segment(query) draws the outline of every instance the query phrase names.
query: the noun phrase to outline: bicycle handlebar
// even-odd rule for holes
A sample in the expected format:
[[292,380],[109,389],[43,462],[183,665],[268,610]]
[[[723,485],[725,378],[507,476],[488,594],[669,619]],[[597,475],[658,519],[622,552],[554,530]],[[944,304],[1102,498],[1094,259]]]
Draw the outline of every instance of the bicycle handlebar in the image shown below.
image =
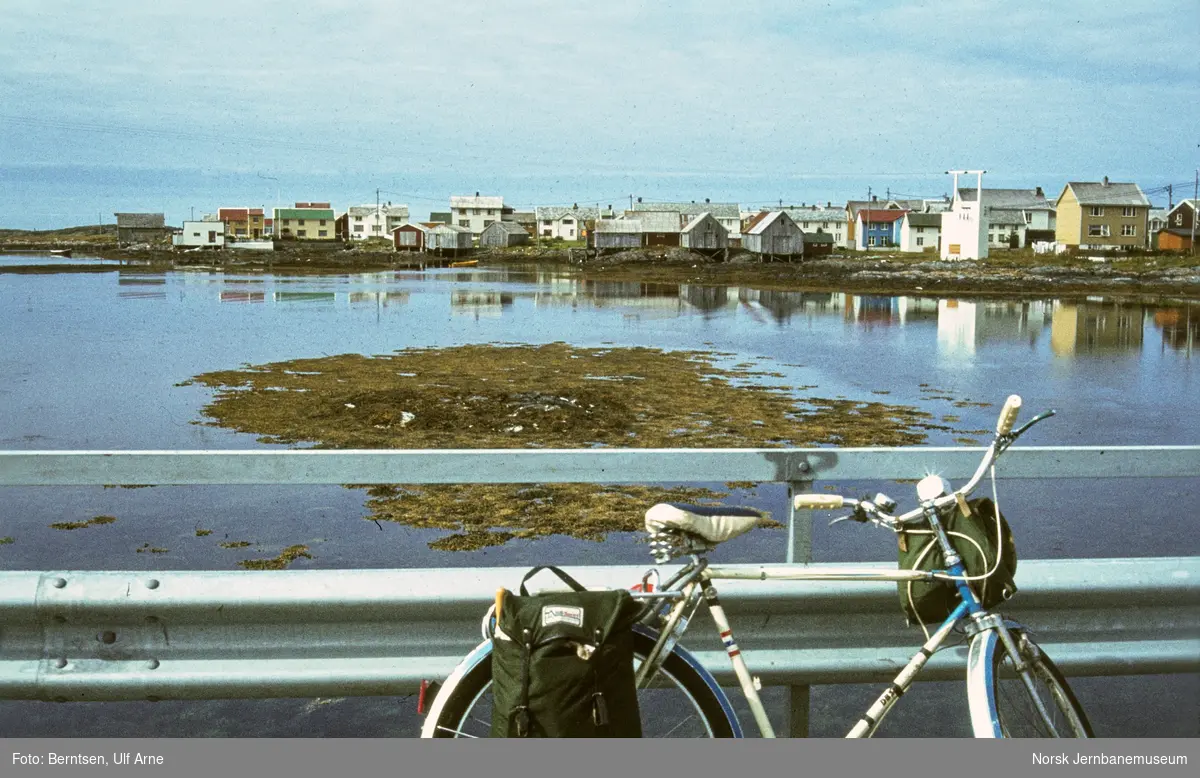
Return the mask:
[[[1013,434],[1012,430],[1023,401],[1015,394],[1008,397],[1000,413],[994,439],[987,449],[979,466],[967,483],[962,487],[932,500],[932,507],[940,509],[958,501],[960,495],[965,498],[972,493],[987,470],[1017,437],[1036,423],[1055,414],[1052,410],[1036,416]],[[870,501],[862,501],[835,495],[800,494],[793,497],[793,508],[798,509],[836,509],[848,505],[855,509],[855,513],[834,522],[852,518],[859,521],[869,521],[895,528],[923,517],[927,506],[922,506],[898,516],[887,514]]]

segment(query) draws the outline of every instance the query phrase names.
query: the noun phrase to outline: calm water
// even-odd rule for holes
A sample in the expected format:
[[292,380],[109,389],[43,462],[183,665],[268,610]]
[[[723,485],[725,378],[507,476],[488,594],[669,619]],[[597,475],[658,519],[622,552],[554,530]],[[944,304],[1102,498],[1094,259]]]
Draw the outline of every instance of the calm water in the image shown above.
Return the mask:
[[[988,429],[1005,395],[1021,393],[1028,409],[1057,408],[1060,416],[1039,426],[1029,445],[1191,444],[1200,440],[1194,372],[1200,304],[1131,305],[1098,298],[1078,303],[1044,299],[997,301],[780,292],[746,288],[604,282],[537,269],[410,271],[313,278],[229,274],[202,270],[154,274],[126,268],[108,274],[0,275],[0,449],[223,449],[260,447],[254,436],[194,424],[210,390],[175,385],[201,372],[255,363],[346,353],[380,354],[407,347],[490,342],[605,344],[730,352],[729,363],[753,361],[816,395],[916,405],[937,415],[959,415],[961,429]],[[239,559],[274,557],[282,547],[305,542],[315,557],[293,567],[408,567],[649,562],[633,535],[616,534],[602,544],[564,538],[518,542],[472,554],[437,552],[426,547],[440,532],[366,522],[362,492],[340,487],[5,488],[0,534],[15,541],[0,547],[2,569],[235,569]],[[1084,481],[1012,483],[1001,496],[1025,558],[1191,555],[1200,551],[1193,509],[1197,479],[1165,479],[1146,485]],[[379,735],[416,732],[410,704],[393,700],[348,700],[315,707],[306,702],[74,705],[0,703],[0,732],[13,735],[124,734]],[[1096,726],[1109,734],[1196,734],[1196,678],[1079,681],[1099,707]],[[878,532],[817,526],[813,554],[818,561],[894,559],[894,541]],[[729,543],[717,555],[724,561],[769,561],[783,558],[783,532],[762,530]],[[889,716],[889,733],[954,732],[928,729],[928,713],[916,699]],[[101,513],[118,517],[113,525],[69,532],[49,528],[53,522],[86,520]],[[761,508],[783,510],[781,488],[764,485],[749,500]],[[883,488],[905,504],[912,487],[892,484],[848,484],[853,491]],[[1145,700],[1155,714],[1131,716],[1124,702],[1130,694]],[[987,409],[954,408],[947,397],[997,404]],[[1081,508],[1039,511],[1050,496]],[[250,549],[224,550],[216,544],[225,539],[251,541]],[[848,712],[838,714],[824,734],[841,734]],[[928,443],[949,445],[955,435],[937,432]],[[136,553],[146,543],[168,553]],[[214,534],[197,538],[198,525]]]

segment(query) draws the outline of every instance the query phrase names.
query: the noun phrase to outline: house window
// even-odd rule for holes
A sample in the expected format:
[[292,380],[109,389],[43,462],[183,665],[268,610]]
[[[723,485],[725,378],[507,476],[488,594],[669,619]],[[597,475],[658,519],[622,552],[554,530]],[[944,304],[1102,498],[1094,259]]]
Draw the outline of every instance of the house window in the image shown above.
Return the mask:
[[829,222],[823,222],[822,224],[822,228],[827,230],[830,226]]
[[1104,215],[1104,208],[1100,206],[1092,206],[1090,209],[1090,215],[1096,217]]
[[282,223],[286,228],[289,224],[290,226],[290,220],[286,219],[284,219]]
[[480,215],[482,209],[476,208],[474,210],[474,215]]
[[469,227],[470,225],[469,219],[461,219],[458,224],[462,227]]
[[486,215],[491,216],[493,215],[493,209],[487,209]]
[[552,226],[552,222],[548,221],[543,221],[542,226],[545,228],[549,228]]
[[1136,236],[1136,226],[1134,225],[1127,224],[1122,226],[1122,236],[1129,237]]
[[485,219],[483,224],[485,228],[489,226],[494,223],[494,220]]
[[320,220],[319,223],[320,226],[326,226],[326,220]]
[[362,221],[362,216],[355,216],[355,221],[360,222]]
[[380,225],[372,225],[372,232],[377,233],[381,232],[382,228]]
[[923,246],[924,244],[924,238],[922,237],[917,237],[916,240],[916,245],[919,246]]
[[321,237],[326,237],[327,235],[327,230],[319,230],[318,234],[320,238]]
[[918,234],[923,234],[924,228],[919,226],[915,229]]
[[546,237],[551,237],[552,235],[552,230],[548,229],[544,229],[543,232],[543,236]]
[[575,233],[574,229],[572,229],[568,231],[568,237],[572,237],[572,239],[575,235]]
[[1183,216],[1182,212],[1175,214],[1175,224],[1178,226],[1182,226],[1183,222]]
[[565,225],[573,225],[574,223],[573,219],[569,218],[563,218],[562,220],[562,224]]
[[836,233],[835,237],[835,241],[836,240],[840,242],[842,240],[842,236],[841,233]]
[[1133,217],[1137,214],[1135,212],[1135,207],[1127,206],[1122,208],[1122,217]]
[[306,230],[298,230],[297,235],[301,237],[307,236],[306,235]]
[[1088,231],[1088,235],[1094,237],[1110,237],[1110,232],[1109,225],[1099,224],[1089,225]]
[[871,246],[875,246],[876,244],[876,237],[872,236],[868,238],[868,245]]
[[354,232],[363,232],[364,230],[364,226],[360,224],[356,224],[355,226],[354,224]]

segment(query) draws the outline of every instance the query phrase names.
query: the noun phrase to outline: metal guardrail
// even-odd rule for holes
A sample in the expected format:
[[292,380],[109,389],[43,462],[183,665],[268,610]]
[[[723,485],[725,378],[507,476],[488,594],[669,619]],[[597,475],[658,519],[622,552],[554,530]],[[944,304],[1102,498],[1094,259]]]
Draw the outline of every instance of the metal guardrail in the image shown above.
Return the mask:
[[[498,586],[514,586],[524,569],[485,569],[217,572],[0,572],[0,699],[111,700],[401,694],[413,691],[422,679],[443,678],[476,641],[480,619]],[[604,483],[767,481],[787,483],[791,492],[812,489],[814,481],[899,480],[936,472],[955,480],[973,473],[983,448],[689,449],[350,451],[0,451],[0,486],[149,484]],[[1051,656],[1070,676],[1195,672],[1200,666],[1200,558],[1163,559],[1021,560],[1013,615],[1032,627]],[[722,597],[751,669],[767,684],[791,685],[794,734],[806,730],[807,684],[887,680],[910,657],[919,639],[903,624],[894,583],[722,581]],[[1006,479],[1200,477],[1200,446],[1017,447],[1006,453],[999,476]],[[729,680],[727,656],[704,615],[685,641],[720,679]],[[788,561],[811,559],[811,514],[789,508]],[[571,568],[589,586],[626,586],[640,579],[643,567]],[[960,678],[964,651],[955,647],[936,654],[922,678]]]
[[[72,701],[386,695],[412,693],[423,679],[442,679],[479,640],[480,621],[499,586],[515,587],[526,568],[240,572],[0,572],[0,699],[68,700]],[[1200,666],[1200,558],[1021,561],[1012,615],[1031,626],[1050,655],[1070,676],[1195,672]],[[894,583],[721,581],[722,600],[751,670],[770,686],[889,680],[920,646],[920,632],[905,625]],[[728,658],[706,614],[690,628],[685,642],[720,679],[732,681]],[[569,571],[588,587],[625,587],[640,580],[644,567],[572,567]],[[921,678],[929,680],[962,678],[965,647],[938,652]]]

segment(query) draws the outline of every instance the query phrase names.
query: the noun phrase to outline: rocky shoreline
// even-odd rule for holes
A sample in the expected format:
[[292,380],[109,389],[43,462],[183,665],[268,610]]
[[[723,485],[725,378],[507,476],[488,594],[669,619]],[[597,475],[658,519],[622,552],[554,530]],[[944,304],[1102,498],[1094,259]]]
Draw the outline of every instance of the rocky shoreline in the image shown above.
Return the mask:
[[[942,262],[915,255],[838,254],[794,262],[762,262],[754,255],[742,252],[725,259],[706,257],[675,248],[631,250],[597,257],[578,248],[532,247],[477,251],[458,260],[476,260],[479,267],[534,265],[568,269],[598,280],[716,285],[740,285],[795,291],[839,291],[875,294],[1006,296],[1033,294],[1068,298],[1099,294],[1124,298],[1200,300],[1200,258],[1177,255],[1135,255],[1110,261],[1093,261],[1086,257],[1038,256],[1023,252],[1000,253],[984,261]],[[267,253],[238,250],[181,251],[147,247],[120,249],[99,244],[64,241],[52,244],[0,243],[0,251],[70,249],[81,255],[162,268],[198,266],[255,271],[310,273],[366,272],[448,265],[450,258],[359,248],[333,250],[294,246]],[[0,267],[2,273],[98,272],[98,266],[76,265],[39,266],[32,264]]]

